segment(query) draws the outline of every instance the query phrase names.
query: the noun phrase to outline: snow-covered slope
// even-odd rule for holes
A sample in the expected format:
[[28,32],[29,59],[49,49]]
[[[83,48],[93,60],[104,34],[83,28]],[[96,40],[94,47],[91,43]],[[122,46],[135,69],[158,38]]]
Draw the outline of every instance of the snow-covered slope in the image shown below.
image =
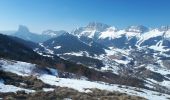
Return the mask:
[[[146,98],[150,100],[161,100],[159,99],[165,100],[169,98],[170,96],[170,95],[165,94],[159,95],[160,93],[152,91],[150,91],[145,89],[133,88],[135,87],[122,86],[115,84],[109,84],[97,82],[92,82],[84,80],[67,79],[61,78],[57,78],[52,76],[46,75],[44,75],[39,78],[44,81],[46,83],[52,85],[64,87],[69,87],[77,90],[81,92],[91,92],[90,89],[94,89],[95,88],[103,90],[113,91],[117,91],[121,93],[126,93],[132,95],[140,96]],[[90,85],[87,85],[88,84]],[[139,91],[141,92],[138,92]]]
[[24,91],[27,93],[36,92],[34,90],[26,89],[18,87],[11,85],[5,85],[2,79],[0,81],[0,92],[3,93],[11,92]]
[[33,75],[34,76],[38,76],[42,74],[52,73],[50,74],[57,76],[58,74],[57,75],[57,70],[52,68],[49,68],[47,67],[43,69],[39,68],[38,67],[36,64],[33,64],[25,62],[10,60],[0,59],[0,67],[1,65],[0,70],[2,70],[8,72],[14,73],[21,76],[29,76]]
[[[41,80],[45,83],[54,86],[67,87],[72,88],[79,91],[80,92],[91,92],[91,89],[97,88],[98,89],[110,91],[117,91],[121,93],[126,93],[130,95],[140,96],[146,98],[150,100],[161,100],[159,99],[165,100],[169,98],[170,98],[170,95],[165,94],[161,94],[160,96],[160,93],[149,90],[126,86],[114,84],[109,84],[101,82],[92,82],[85,80],[70,79],[64,78],[60,78],[56,77],[57,73],[57,70],[53,69],[52,68],[52,72],[55,74],[42,73],[38,73],[43,69],[38,69],[38,67],[36,67],[36,65],[28,63],[16,61],[11,61],[2,59],[0,60],[1,68],[0,70],[8,72],[10,72],[23,76],[28,75],[28,76],[32,75],[37,77],[37,78]],[[4,86],[3,81],[1,78],[0,85],[2,88],[1,87],[0,91],[7,92],[15,92],[19,90],[23,90],[27,92],[36,92],[34,91],[20,88],[14,87],[16,86],[5,85]],[[50,88],[50,89],[43,88],[48,91],[52,91],[54,89]],[[33,69],[37,69],[38,71],[36,72],[33,71]],[[6,86],[8,86],[8,89],[6,89]],[[6,67],[9,66],[9,68]],[[34,74],[32,73],[34,72]],[[27,66],[24,66],[25,65]],[[13,69],[15,70],[12,70]]]

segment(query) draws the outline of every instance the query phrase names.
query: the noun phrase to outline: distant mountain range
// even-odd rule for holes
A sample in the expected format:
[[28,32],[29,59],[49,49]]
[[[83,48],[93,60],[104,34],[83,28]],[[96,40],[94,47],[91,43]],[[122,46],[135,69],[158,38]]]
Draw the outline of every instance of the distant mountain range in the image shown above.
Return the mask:
[[[45,73],[49,72],[48,74],[53,72],[51,70],[49,71],[47,67],[43,69],[46,65],[51,68],[57,68],[59,71],[59,77],[82,79],[82,77],[91,81],[100,81],[112,84],[117,84],[130,86],[143,88],[149,90],[156,91],[160,93],[170,94],[170,41],[170,26],[163,26],[159,28],[152,29],[141,25],[137,26],[130,26],[124,29],[119,29],[113,26],[101,23],[91,22],[87,26],[78,28],[69,33],[63,30],[59,31],[47,30],[40,34],[33,33],[29,31],[28,27],[20,25],[18,30],[10,35],[0,35],[0,57],[4,59],[8,59],[27,62],[39,65],[38,69]],[[9,61],[9,65],[14,62]]]
[[[132,48],[136,47],[147,46],[153,49],[157,48],[162,49],[160,48],[164,49],[167,47],[169,47],[170,31],[170,27],[168,26],[162,26],[161,28],[151,29],[141,25],[139,26],[132,26],[128,27],[125,29],[120,29],[120,30],[114,27],[109,26],[104,24],[98,23],[88,23],[90,24],[85,27],[82,27],[77,29],[72,32],[74,35],[79,37],[79,38],[83,37],[90,38],[97,42],[102,44],[108,47],[126,48]],[[162,43],[159,46],[159,47],[155,45],[158,43]],[[152,46],[156,46],[156,47],[155,48]]]
[[7,35],[10,35],[18,37],[23,39],[26,40],[38,43],[41,42],[45,41],[49,39],[57,36],[61,34],[66,33],[66,31],[60,30],[62,31],[58,31],[48,30],[44,31],[40,34],[41,33],[34,33],[30,32],[28,28],[27,27],[23,25],[19,25],[19,27],[17,31],[1,31],[1,33],[3,33]]
[[[69,34],[71,34],[79,38],[79,39],[84,41],[85,39],[88,40],[90,39],[107,47],[127,48],[133,48],[137,47],[146,46],[157,51],[162,50],[166,51],[166,47],[170,47],[169,43],[170,37],[170,26],[163,26],[159,28],[152,29],[141,25],[137,26],[130,26],[124,29],[118,29],[112,26],[106,25],[106,24],[91,22],[93,23],[89,23],[86,27],[81,27],[77,29],[76,29]],[[12,35],[23,39],[38,43],[41,42],[43,42],[49,39],[57,37],[68,32],[64,31],[58,31],[48,30],[44,31],[40,34],[30,32],[28,28],[25,26],[20,25],[18,30],[15,32],[13,33],[12,31]]]

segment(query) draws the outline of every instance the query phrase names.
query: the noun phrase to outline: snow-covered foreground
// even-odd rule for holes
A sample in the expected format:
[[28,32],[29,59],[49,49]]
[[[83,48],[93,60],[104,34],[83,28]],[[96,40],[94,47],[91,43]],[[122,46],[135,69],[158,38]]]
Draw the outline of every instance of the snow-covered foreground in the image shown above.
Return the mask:
[[[33,75],[37,77],[37,78],[41,80],[45,83],[51,85],[53,85],[63,87],[67,87],[72,88],[81,92],[91,92],[90,89],[96,88],[98,89],[112,91],[117,91],[121,93],[126,93],[131,95],[140,96],[146,98],[150,100],[165,100],[169,98],[170,98],[170,95],[164,94],[163,94],[156,92],[144,89],[141,89],[133,87],[125,86],[114,84],[111,85],[106,83],[100,82],[93,82],[85,80],[81,80],[64,78],[57,78],[57,70],[53,69],[52,72],[55,74],[50,74],[52,75],[46,73],[40,74],[37,72],[32,73],[32,69],[36,68],[37,67],[33,64],[22,62],[17,61],[17,62],[14,61],[0,60],[1,67],[0,70],[5,70],[3,71],[9,72],[16,73],[14,74],[25,76]],[[2,81],[0,83],[0,91],[13,92],[15,92],[19,90],[24,90],[27,92],[32,92],[32,90],[28,90],[20,88],[13,86],[8,85],[4,85]],[[52,91],[53,89],[51,88],[49,89],[44,89],[44,91]],[[7,66],[11,67],[10,68],[10,69],[6,67]],[[15,69],[15,71],[13,70],[11,69]],[[25,63],[25,67],[24,65]]]
[[[45,83],[52,85],[63,87],[67,87],[72,88],[81,92],[90,92],[89,88],[90,89],[96,88],[98,89],[112,91],[117,91],[121,93],[126,93],[131,95],[140,96],[146,98],[150,100],[165,100],[169,98],[170,98],[170,95],[165,94],[161,94],[157,92],[152,91],[144,89],[141,89],[133,87],[126,86],[122,86],[115,84],[110,85],[102,82],[103,83],[99,82],[92,82],[84,80],[71,79],[61,78],[55,78],[57,77],[50,75],[45,75],[47,74],[40,76],[39,79],[40,79]],[[142,92],[139,92],[140,91]]]
[[18,87],[11,85],[6,85],[4,84],[2,78],[0,81],[0,92],[4,93],[11,92],[24,91],[27,93],[34,92],[36,91],[32,90],[31,90]]
[[8,72],[16,73],[17,75],[28,76],[32,74],[33,70],[35,67],[35,65],[33,64],[23,62],[15,61],[1,60],[0,59],[0,63],[2,67],[2,69],[0,66],[0,69]]

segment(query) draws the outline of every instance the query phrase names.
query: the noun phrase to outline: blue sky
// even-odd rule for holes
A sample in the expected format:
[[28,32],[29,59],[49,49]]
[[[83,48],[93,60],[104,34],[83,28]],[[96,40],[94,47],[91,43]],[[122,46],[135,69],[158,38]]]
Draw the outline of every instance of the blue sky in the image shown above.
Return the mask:
[[20,24],[25,25],[29,27],[31,31],[36,32],[40,32],[47,29],[60,30],[65,30],[70,31],[75,28],[80,26],[84,26],[90,22],[95,21],[104,23],[115,26],[119,28],[123,28],[128,26],[131,25],[142,25],[140,24],[150,27],[158,27],[162,25],[170,25],[170,0],[0,0],[0,30],[16,30]]

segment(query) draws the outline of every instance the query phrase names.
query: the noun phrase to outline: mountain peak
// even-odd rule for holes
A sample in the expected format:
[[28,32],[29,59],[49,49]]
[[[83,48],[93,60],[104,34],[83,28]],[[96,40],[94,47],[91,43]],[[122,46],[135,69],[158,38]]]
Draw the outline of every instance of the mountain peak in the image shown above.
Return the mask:
[[29,32],[29,30],[26,26],[22,25],[19,25],[18,31],[21,32]]
[[97,22],[91,22],[87,25],[87,29],[88,28],[95,30],[102,31],[110,27],[109,25]]
[[141,33],[145,32],[149,30],[146,26],[140,25],[136,25],[138,26],[130,26],[126,28],[126,31],[130,32],[134,32]]
[[168,26],[162,26],[158,29],[161,31],[166,31],[170,30],[170,25],[166,25]]

